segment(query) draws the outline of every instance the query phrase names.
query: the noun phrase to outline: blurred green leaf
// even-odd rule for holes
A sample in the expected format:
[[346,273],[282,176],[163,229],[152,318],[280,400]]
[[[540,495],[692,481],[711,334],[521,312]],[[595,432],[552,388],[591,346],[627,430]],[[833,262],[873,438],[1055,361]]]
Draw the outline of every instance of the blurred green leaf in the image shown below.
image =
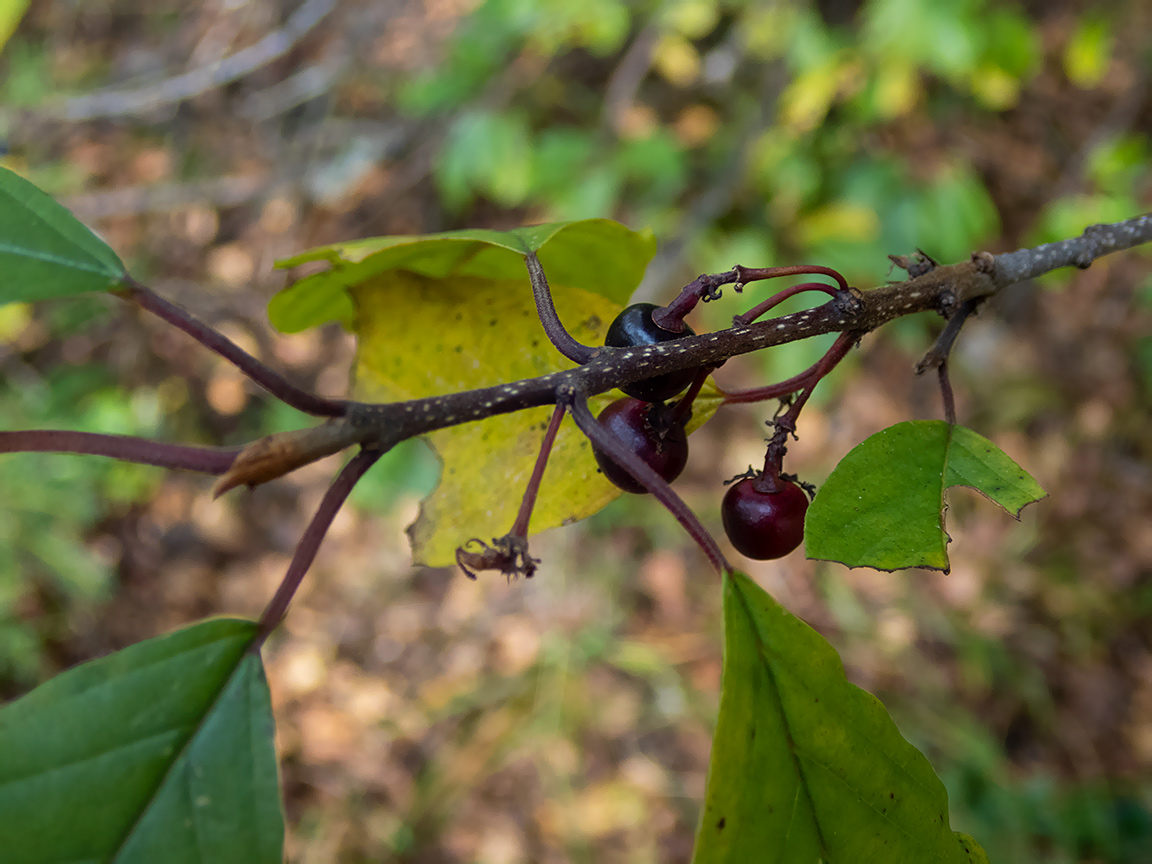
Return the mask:
[[958,81],[974,67],[979,51],[980,35],[983,31],[975,19],[981,4],[975,0],[956,0],[950,3],[940,3],[933,0],[871,0],[865,7],[865,20],[862,30],[863,44],[866,51],[876,57],[901,57],[952,81]]
[[522,203],[530,190],[532,159],[532,133],[523,114],[519,112],[495,113],[482,110],[466,111],[455,120],[436,159],[434,174],[446,207],[455,210],[462,208],[475,195],[486,197],[503,207],[513,207]]
[[617,162],[622,174],[633,183],[640,186],[640,196],[667,204],[682,189],[687,179],[688,171],[684,149],[668,131],[658,130],[651,135],[625,142],[619,151]]
[[1023,507],[1046,496],[1030,476],[993,443],[968,428],[939,421],[907,421],[882,430],[855,447],[827,478],[808,511],[805,529],[806,552],[810,558],[837,561],[851,567],[865,566],[885,570],[919,567],[948,570],[946,546],[948,539],[943,527],[944,492],[953,486],[969,486],[1016,517]]
[[1100,143],[1088,155],[1086,173],[1099,188],[1113,194],[1129,193],[1144,180],[1152,169],[1152,154],[1148,137],[1141,134],[1130,134],[1113,137]]
[[36,300],[110,289],[120,283],[125,273],[123,266],[114,252],[66,209],[29,182],[8,169],[0,168],[0,270],[4,275],[0,287],[0,303]]
[[0,0],[0,52],[15,30],[29,5],[31,0]]
[[1063,59],[1064,71],[1070,81],[1079,88],[1090,89],[1098,85],[1107,71],[1112,59],[1113,37],[1113,22],[1103,15],[1091,13],[1081,20],[1065,48]]
[[786,610],[743,573],[727,573],[724,578],[724,661],[720,712],[713,744],[705,802],[697,834],[693,863],[771,861],[840,864],[862,861],[986,864],[988,858],[971,838],[950,830],[947,793],[925,757],[904,739],[878,699],[846,681],[837,653],[821,636]]
[[[13,645],[35,645],[38,651],[0,650],[0,665],[15,681],[32,683],[39,677],[45,648],[70,628],[75,616],[105,598],[112,573],[111,561],[91,549],[91,526],[106,514],[115,513],[120,505],[144,500],[154,492],[163,469],[97,458],[28,453],[0,455],[0,621],[7,620],[11,629],[24,633]],[[100,363],[81,367],[67,366],[0,387],[0,428],[64,428],[149,436],[158,433],[161,418],[152,409],[149,390],[127,391],[110,386],[111,372]],[[54,602],[38,617],[22,617],[16,611],[40,591],[48,592]],[[72,310],[87,304],[80,298],[51,311]]]
[[6,864],[36,864],[47,861],[114,861],[118,862],[199,861],[278,864],[282,860],[283,824],[278,790],[270,699],[259,655],[247,653],[257,633],[254,622],[219,618],[137,644],[115,654],[65,672],[0,710],[0,843]]
[[[1037,229],[1029,239],[1029,243],[1053,242],[1080,235],[1087,224],[1108,223],[1125,220],[1144,209],[1129,189],[1096,194],[1075,194],[1060,198],[1047,205],[1041,218]],[[1056,272],[1039,277],[1040,282],[1064,284],[1067,280],[1067,273]],[[1138,247],[1129,254],[1149,254],[1149,249]]]
[[274,296],[268,305],[271,323],[283,332],[295,332],[336,319],[351,327],[354,313],[348,289],[388,270],[403,270],[436,278],[456,276],[522,280],[529,291],[523,252],[536,250],[550,281],[590,291],[622,303],[633,293],[655,251],[655,241],[650,232],[635,232],[612,220],[593,219],[529,226],[506,232],[483,230],[452,231],[438,234],[379,237],[316,248],[276,263],[285,268],[313,261],[327,261],[332,269],[305,277]]

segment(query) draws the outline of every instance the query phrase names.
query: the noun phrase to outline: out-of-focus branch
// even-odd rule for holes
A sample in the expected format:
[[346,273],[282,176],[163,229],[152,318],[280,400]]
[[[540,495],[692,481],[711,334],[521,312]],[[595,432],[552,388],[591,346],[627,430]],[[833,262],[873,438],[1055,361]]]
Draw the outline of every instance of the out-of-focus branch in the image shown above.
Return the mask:
[[267,366],[220,333],[196,319],[185,310],[129,277],[125,276],[122,286],[113,292],[122,298],[152,313],[191,336],[197,341],[233,364],[250,379],[287,404],[300,410],[317,416],[330,417],[341,416],[344,411],[344,403],[321,398],[302,390],[289,382],[278,372]]
[[162,106],[186,100],[239,79],[285,55],[336,7],[336,0],[305,0],[282,27],[266,35],[252,45],[219,60],[152,84],[134,88],[110,88],[49,103],[33,112],[37,118],[67,121],[84,121],[93,119],[147,114]]
[[165,443],[137,437],[67,430],[19,430],[0,432],[0,453],[29,452],[46,452],[104,456],[130,462],[215,475],[225,474],[240,452],[240,448],[213,448]]

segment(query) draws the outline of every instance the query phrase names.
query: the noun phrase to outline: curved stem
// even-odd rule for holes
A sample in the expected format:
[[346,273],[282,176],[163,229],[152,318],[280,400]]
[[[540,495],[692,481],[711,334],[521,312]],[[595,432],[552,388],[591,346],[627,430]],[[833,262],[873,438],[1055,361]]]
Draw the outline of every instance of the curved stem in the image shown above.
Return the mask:
[[794,265],[764,268],[748,268],[738,265],[734,268],[738,283],[745,284],[750,282],[792,275],[824,275],[834,279],[842,290],[848,291],[849,287],[845,278],[836,269],[817,265]]
[[245,351],[222,334],[191,316],[187,311],[157,294],[126,275],[122,287],[112,292],[150,312],[189,335],[204,346],[230,362],[249,378],[286,404],[313,416],[334,417],[344,416],[346,403],[315,396],[293,385],[281,375]]
[[829,372],[844,357],[859,334],[842,333],[821,359],[806,370],[786,380],[760,388],[723,392],[723,404],[751,403],[785,396],[802,389]]
[[346,464],[325,494],[315,514],[299,540],[293,558],[281,583],[259,620],[257,637],[249,651],[258,652],[266,639],[282,620],[292,599],[314,559],[321,543],[338,511],[357,482],[380,457],[384,451],[364,448]]
[[794,434],[798,417],[820,380],[841,361],[858,337],[849,332],[841,334],[821,359],[806,374],[807,380],[801,393],[784,414],[775,419],[775,431],[767,446],[762,474],[756,482],[756,487],[760,492],[778,492],[778,482],[786,449],[786,443],[789,435]]
[[781,291],[744,313],[733,318],[734,323],[746,325],[751,323],[771,309],[793,296],[808,291],[821,291],[835,298],[838,293],[837,289],[823,283],[809,282],[789,287]]
[[684,317],[695,308],[701,300],[706,302],[720,298],[721,294],[718,289],[722,286],[736,281],[736,270],[731,270],[718,274],[702,274],[682,289],[679,295],[668,304],[653,312],[653,321],[659,326],[672,332],[682,332],[684,325]]
[[673,407],[671,418],[674,424],[685,424],[691,416],[691,407],[710,374],[714,371],[713,367],[702,367],[696,374],[689,388]]
[[551,342],[562,355],[579,364],[587,362],[597,349],[579,342],[565,329],[559,318],[544,271],[535,252],[529,251],[524,255],[531,282],[539,318]]
[[586,397],[581,394],[570,396],[569,409],[576,423],[593,445],[606,454],[664,505],[700,547],[714,567],[721,573],[731,569],[715,540],[687,505],[654,470],[640,459],[615,435],[596,419],[589,409]]
[[217,448],[170,444],[137,437],[64,430],[20,430],[0,432],[0,453],[29,452],[53,452],[104,456],[132,463],[152,465],[172,469],[179,469],[214,475],[225,474],[242,448]]

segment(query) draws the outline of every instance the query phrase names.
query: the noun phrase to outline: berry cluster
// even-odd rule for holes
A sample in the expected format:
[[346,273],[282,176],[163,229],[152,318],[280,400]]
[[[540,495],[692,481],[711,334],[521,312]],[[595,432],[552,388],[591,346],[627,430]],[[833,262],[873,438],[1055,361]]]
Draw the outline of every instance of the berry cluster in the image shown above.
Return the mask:
[[[754,401],[803,389],[803,394],[775,424],[778,430],[769,442],[764,469],[734,479],[721,505],[723,527],[734,547],[747,557],[760,560],[781,558],[801,545],[809,496],[794,479],[780,473],[787,436],[795,430],[795,419],[812,386],[844,354],[833,348],[826,362],[783,384],[792,389],[771,388],[728,394],[727,402]],[[598,417],[600,424],[632,455],[649,467],[668,484],[680,475],[688,460],[688,444],[685,425],[691,414],[691,404],[712,369],[687,370],[655,376],[622,387],[627,396],[610,404]],[[608,327],[604,345],[616,348],[637,348],[695,335],[683,321],[683,315],[693,304],[682,303],[663,308],[650,303],[638,303],[624,309]],[[617,458],[594,444],[592,450],[602,473],[621,490],[641,495],[652,490],[628,463],[634,460]],[[787,297],[801,290],[823,290],[833,294],[835,289],[814,282],[782,292],[737,319],[747,324]],[[665,402],[686,390],[676,403]]]
[[[528,526],[546,464],[563,416],[568,413],[588,438],[601,474],[625,492],[655,496],[692,536],[719,571],[730,569],[715,539],[669,485],[680,476],[688,461],[687,426],[695,399],[715,367],[708,365],[663,372],[621,385],[626,396],[609,404],[597,417],[590,412],[586,394],[576,388],[558,399],[511,532],[488,543],[475,537],[457,550],[457,562],[469,576],[482,569],[497,569],[509,576],[532,576],[537,561],[527,553]],[[722,504],[722,521],[732,545],[745,556],[762,560],[782,557],[797,548],[803,540],[804,520],[812,488],[781,472],[788,437],[795,434],[795,419],[816,385],[845,355],[858,336],[843,332],[822,359],[804,372],[771,386],[731,392],[719,391],[724,404],[789,398],[787,409],[769,424],[775,430],[768,443],[763,469],[734,478]],[[601,362],[601,368],[613,368],[612,349],[621,349],[624,359],[641,349],[696,336],[683,318],[700,303],[720,298],[720,286],[733,284],[739,294],[747,283],[784,276],[813,273],[833,278],[836,286],[814,281],[786,288],[734,318],[734,328],[746,327],[788,298],[808,290],[826,293],[842,306],[855,301],[844,276],[829,268],[809,265],[767,268],[738,267],[724,273],[697,277],[667,306],[638,302],[621,311],[607,329],[603,349],[581,344],[560,323],[542,265],[532,252],[525,256],[540,320],[554,348],[578,365]],[[647,356],[669,353],[649,350]]]

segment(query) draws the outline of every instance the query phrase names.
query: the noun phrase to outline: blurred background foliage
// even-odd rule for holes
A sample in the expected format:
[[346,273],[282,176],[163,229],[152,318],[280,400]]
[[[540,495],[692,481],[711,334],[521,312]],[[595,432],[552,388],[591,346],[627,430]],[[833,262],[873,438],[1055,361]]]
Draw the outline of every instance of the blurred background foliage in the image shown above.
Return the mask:
[[[0,55],[0,124],[7,164],[58,196],[111,243],[138,276],[304,383],[332,396],[345,393],[353,345],[337,326],[285,338],[270,333],[262,306],[284,281],[271,262],[311,246],[368,236],[601,216],[656,230],[662,246],[639,293],[664,298],[701,271],[802,262],[832,265],[865,288],[890,278],[888,255],[923,250],[942,262],[1075,235],[1087,224],[1146,212],[1152,200],[1152,10],[1142,1],[887,0],[618,2],[614,0],[224,0],[203,4],[44,0],[31,6]],[[652,501],[627,496],[591,519],[533,540],[544,566],[532,583],[468,582],[455,572],[411,569],[403,532],[440,467],[420,441],[383,459],[339,520],[268,658],[295,861],[684,861],[690,853],[720,681],[718,585],[678,528]],[[996,862],[1131,862],[1152,859],[1152,272],[1146,252],[1130,252],[1010,290],[965,328],[953,367],[962,421],[997,441],[1052,493],[1017,524],[963,492],[950,500],[952,574],[854,572],[793,557],[748,568],[770,592],[833,640],[853,681],[877,693],[948,784],[954,828],[975,834]],[[10,696],[68,665],[214,612],[258,613],[335,466],[332,459],[269,487],[211,502],[207,481],[68,456],[0,459],[0,692]],[[147,318],[100,298],[0,310],[0,414],[6,429],[56,425],[227,444],[308,422],[255,392],[229,368]],[[934,385],[909,374],[941,323],[923,314],[868,337],[807,410],[789,467],[817,484],[855,443],[892,422],[940,413]],[[717,532],[721,482],[761,459],[767,406],[724,412],[692,438],[693,458],[677,488]],[[793,374],[820,354],[816,339],[729,364],[718,376],[729,386],[752,386]],[[696,329],[722,326],[746,304],[731,294],[699,311]]]

